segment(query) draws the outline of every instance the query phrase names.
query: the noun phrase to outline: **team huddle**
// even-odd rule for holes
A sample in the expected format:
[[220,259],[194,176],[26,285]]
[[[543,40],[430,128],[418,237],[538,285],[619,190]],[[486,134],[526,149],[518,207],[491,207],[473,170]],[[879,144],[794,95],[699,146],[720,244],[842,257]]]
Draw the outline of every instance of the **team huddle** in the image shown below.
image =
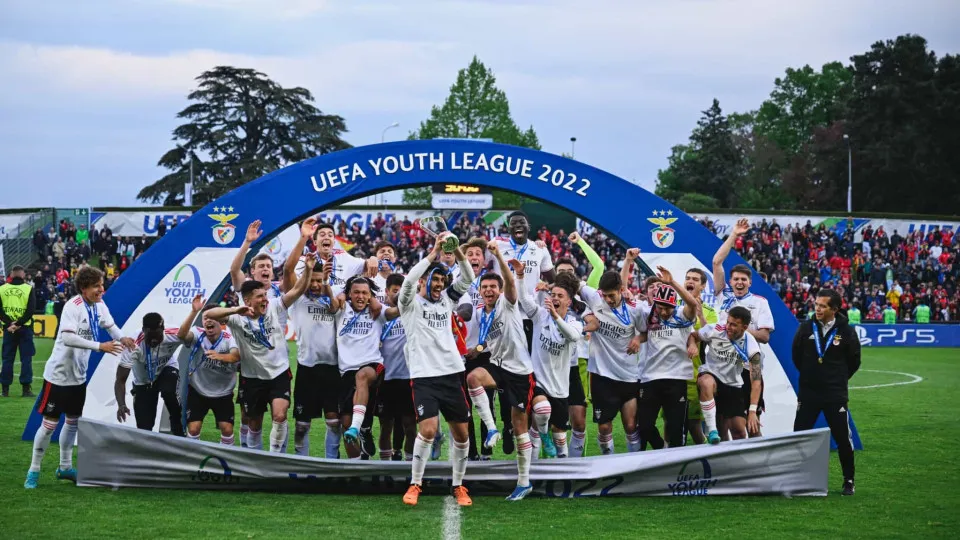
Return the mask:
[[[279,280],[275,281],[273,260],[265,253],[252,258],[248,278],[241,269],[251,246],[261,235],[259,220],[252,223],[231,267],[231,279],[241,301],[238,307],[224,308],[194,297],[189,315],[177,326],[168,326],[159,313],[144,314],[142,331],[136,339],[122,336],[102,299],[104,282],[98,269],[82,268],[75,279],[80,294],[66,303],[37,410],[44,418],[34,440],[33,458],[24,487],[37,487],[42,459],[61,415],[66,415],[56,478],[76,480],[72,451],[85,398],[87,364],[92,350],[120,356],[115,385],[118,422],[132,415],[126,403],[127,381],[132,371],[133,416],[138,428],[153,430],[160,399],[165,403],[172,434],[198,439],[207,414],[212,410],[222,444],[235,445],[235,395],[241,411],[240,445],[263,450],[263,416],[270,410],[269,452],[287,452],[289,407],[293,405],[295,454],[308,456],[312,420],[322,417],[326,425],[325,458],[358,458],[373,458],[412,461],[411,483],[402,502],[417,505],[427,460],[439,457],[445,419],[450,437],[453,495],[461,506],[473,504],[463,481],[468,461],[488,458],[499,443],[506,454],[517,453],[518,481],[508,500],[521,500],[532,491],[531,459],[583,457],[586,445],[588,389],[600,454],[614,454],[613,422],[619,414],[630,452],[758,436],[763,409],[762,344],[767,342],[775,326],[767,300],[750,293],[752,270],[742,265],[733,267],[726,285],[723,264],[738,235],[747,232],[742,219],[713,259],[718,307],[702,304],[708,276],[699,268],[688,269],[681,284],[664,266],[643,281],[639,295],[628,292],[639,250],[629,249],[622,269],[605,271],[602,259],[576,232],[569,239],[583,250],[594,269],[582,282],[571,259],[552,260],[547,248],[529,239],[530,224],[522,211],[508,217],[509,236],[488,241],[481,237],[451,248],[452,233],[441,233],[425,257],[405,273],[397,265],[396,247],[381,241],[369,259],[358,259],[337,248],[332,225],[305,219],[298,242],[285,263]],[[288,320],[296,332],[297,377],[292,375],[285,331]],[[189,355],[188,374],[180,371],[180,350]],[[379,442],[372,439],[374,417],[380,421]],[[180,377],[188,377],[186,395],[180,395]],[[477,435],[472,411],[481,419]],[[493,414],[499,396],[499,424]],[[104,331],[113,341],[98,341]]]

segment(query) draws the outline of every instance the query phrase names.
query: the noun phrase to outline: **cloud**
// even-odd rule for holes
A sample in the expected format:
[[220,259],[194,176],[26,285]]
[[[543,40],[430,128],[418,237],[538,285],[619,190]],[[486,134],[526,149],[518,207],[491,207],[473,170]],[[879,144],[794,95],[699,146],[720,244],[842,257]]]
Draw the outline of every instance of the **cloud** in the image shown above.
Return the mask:
[[268,17],[275,17],[283,19],[296,19],[311,16],[329,9],[332,3],[328,0],[159,0],[160,2],[183,6],[189,8],[200,8],[225,12],[231,15],[253,16],[259,18]]

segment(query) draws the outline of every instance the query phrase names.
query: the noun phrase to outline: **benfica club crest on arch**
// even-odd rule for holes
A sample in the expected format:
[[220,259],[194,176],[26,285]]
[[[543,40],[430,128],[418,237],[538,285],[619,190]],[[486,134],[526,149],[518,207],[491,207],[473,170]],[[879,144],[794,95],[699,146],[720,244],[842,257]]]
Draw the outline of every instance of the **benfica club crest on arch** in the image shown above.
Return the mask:
[[651,240],[658,248],[666,248],[673,244],[675,237],[675,230],[668,227],[679,219],[675,217],[666,217],[674,215],[672,210],[654,210],[652,218],[647,218],[647,220],[658,227],[651,230]]
[[229,223],[240,215],[233,212],[234,208],[232,207],[214,207],[214,214],[209,214],[210,218],[217,222],[213,227],[212,235],[214,239],[218,244],[227,245],[231,243],[235,236],[235,225]]

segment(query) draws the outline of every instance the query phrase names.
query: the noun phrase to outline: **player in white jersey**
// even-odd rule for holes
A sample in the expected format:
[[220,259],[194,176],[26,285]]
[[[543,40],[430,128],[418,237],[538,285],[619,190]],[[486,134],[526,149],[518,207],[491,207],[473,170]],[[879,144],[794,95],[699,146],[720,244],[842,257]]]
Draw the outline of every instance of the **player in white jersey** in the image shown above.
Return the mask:
[[[240,291],[246,305],[234,308],[212,308],[207,313],[207,317],[218,322],[225,321],[230,332],[237,342],[241,358],[241,373],[238,399],[250,420],[250,448],[262,448],[262,418],[269,405],[271,410],[272,426],[270,437],[270,452],[282,452],[288,437],[287,412],[289,407],[291,374],[283,321],[285,312],[306,290],[313,268],[311,264],[292,289],[277,299],[268,300],[263,284],[253,280],[243,283]],[[308,259],[313,262],[315,257],[308,255]]]
[[585,320],[585,330],[592,332],[588,366],[594,415],[594,421],[598,426],[598,442],[602,455],[614,453],[612,422],[619,412],[626,435],[629,451],[639,451],[640,439],[636,429],[636,399],[639,387],[637,378],[639,361],[637,356],[641,343],[641,306],[625,298],[622,292],[623,283],[620,274],[613,269],[604,273],[599,280],[598,290],[582,284],[579,292],[581,298],[592,312]]
[[[587,366],[589,354],[589,334],[584,332],[577,344],[577,353],[571,358],[569,376],[569,394],[568,399],[571,434],[568,457],[582,457],[585,445],[586,416],[587,394],[584,388],[588,388],[587,379]],[[568,258],[560,258],[555,263],[556,275],[567,274],[577,278],[576,268],[573,260]],[[587,280],[588,285],[595,286],[604,270],[601,260],[592,270]],[[588,258],[595,254],[591,248],[574,232],[569,235],[570,242],[578,245],[588,254]],[[578,315],[581,320],[593,313],[583,303],[582,312]],[[578,300],[578,294],[573,296]]]
[[[735,265],[730,272],[729,284],[725,285],[725,274],[723,264],[735,244],[738,237],[749,231],[750,227],[748,219],[742,218],[735,224],[729,236],[718,250],[713,259],[715,295],[719,304],[719,325],[725,325],[727,314],[732,307],[739,306],[746,308],[751,314],[750,324],[747,330],[760,344],[769,343],[771,333],[776,329],[769,303],[765,298],[750,292],[753,271],[749,266],[741,264]],[[743,363],[741,374],[744,404],[748,403],[750,398],[751,377],[748,362]],[[761,377],[761,391],[758,408],[753,413],[758,420],[764,409],[763,384]],[[723,429],[721,436],[726,439],[727,432]],[[751,436],[760,436],[758,431],[755,435],[751,430]],[[748,420],[751,413],[747,412]]]
[[[705,326],[705,319],[701,319],[700,337],[707,345],[704,363],[701,367],[698,382],[700,401],[708,433],[707,440],[711,445],[721,442],[717,427],[718,412],[726,420],[723,429],[731,432],[734,439],[741,439],[747,436],[748,422],[751,434],[759,430],[755,413],[760,393],[761,353],[758,342],[747,330],[751,320],[751,314],[744,306],[732,307],[727,316],[726,326]],[[746,421],[741,389],[742,381],[740,373],[743,362],[747,362],[750,367],[751,385],[750,418]]]
[[[365,260],[357,258],[342,250],[334,247],[336,240],[333,225],[328,223],[319,223],[313,218],[308,218],[304,223],[303,228],[310,222],[313,229],[313,241],[318,259],[331,268],[330,285],[337,290],[343,290],[348,279],[356,275],[373,275],[377,270],[378,260],[374,255]],[[306,266],[304,257],[300,257],[297,261],[293,274],[287,275],[286,271],[284,279],[292,282],[295,276],[301,276]]]
[[[380,436],[379,443],[381,460],[412,460],[414,443],[416,436],[416,419],[410,385],[410,373],[405,356],[406,336],[405,330],[397,312],[397,318],[393,318],[385,323],[380,336],[382,354],[384,366],[384,379],[378,394],[377,412],[380,423]],[[386,306],[395,308],[404,279],[404,275],[395,273],[390,275],[385,281]],[[400,453],[395,437],[395,423],[401,426],[402,453]]]
[[536,381],[532,403],[534,426],[547,456],[563,458],[568,457],[566,432],[569,428],[569,411],[570,369],[571,359],[576,360],[578,345],[583,333],[583,324],[571,308],[576,292],[580,285],[579,280],[570,274],[558,274],[548,296],[540,306],[526,291],[522,262],[511,262],[517,275],[521,310],[534,321],[534,342],[532,360]]
[[[659,281],[642,306],[640,325],[645,334],[645,358],[641,358],[643,366],[638,397],[638,427],[642,440],[659,442],[653,445],[654,450],[664,447],[656,427],[656,422],[660,409],[664,411],[665,424],[668,428],[666,443],[671,448],[685,445],[685,431],[687,411],[687,380],[693,377],[693,363],[688,354],[689,337],[694,331],[698,300],[676,281],[666,268],[657,266]],[[683,309],[677,309],[681,297],[683,301]]]
[[[468,352],[465,356],[465,375],[469,375],[472,370],[489,362],[490,355],[489,351],[479,352],[475,349],[479,343],[477,320],[472,317],[475,307],[482,307],[484,303],[480,293],[480,279],[488,272],[486,254],[488,241],[480,237],[472,239],[461,246],[475,277],[467,293],[463,295],[457,308],[457,312],[465,322],[468,330],[466,335],[465,344]],[[493,450],[477,444],[473,417],[471,417],[468,426],[470,439],[470,460],[491,460]],[[487,434],[487,426],[480,422],[480,441],[486,440]],[[500,417],[506,417],[505,424],[509,424],[509,409],[505,407]],[[487,394],[492,404],[495,394],[495,390],[488,390]]]
[[[295,329],[297,344],[297,369],[293,392],[295,425],[294,436],[294,450],[297,455],[309,456],[310,434],[313,419],[323,417],[326,424],[324,457],[328,459],[338,459],[342,429],[339,418],[340,378],[337,353],[335,321],[334,313],[331,309],[331,301],[339,291],[330,286],[332,266],[317,261],[314,265],[307,291],[291,305],[288,311]],[[314,237],[317,227],[315,218],[308,218],[301,225],[301,235],[290,254],[303,254],[307,241]],[[292,284],[296,279],[296,269],[300,262],[299,257],[291,255],[285,262],[283,270],[284,280]]]
[[[460,277],[450,286],[448,272],[438,261],[442,245],[450,233],[445,232],[440,234],[428,255],[410,270],[402,285],[397,306],[407,339],[404,351],[410,373],[412,393],[418,424],[418,432],[413,449],[411,484],[403,498],[405,504],[416,505],[420,494],[423,475],[439,425],[439,414],[443,414],[453,439],[451,451],[453,495],[460,506],[470,506],[472,502],[462,482],[465,473],[469,447],[467,422],[470,415],[470,408],[462,387],[461,381],[464,365],[452,327],[453,311],[473,279],[473,273],[459,248],[454,251],[460,270]],[[387,310],[390,317],[394,314],[392,308]]]
[[[249,268],[249,278],[262,284],[266,291],[268,300],[272,300],[280,297],[287,290],[293,286],[293,282],[286,284],[281,281],[274,281],[274,261],[266,252],[257,255],[251,260]],[[243,284],[248,278],[241,268],[252,244],[258,240],[262,234],[261,220],[254,220],[248,227],[242,244],[231,263],[230,273],[233,290],[237,293],[239,305],[244,305],[244,301],[240,291]],[[249,418],[241,406],[241,447],[248,447],[249,427]],[[283,324],[286,325],[287,313],[283,313]],[[238,394],[236,403],[240,403]],[[242,365],[238,369],[242,371]]]
[[[220,443],[227,446],[234,446],[234,410],[233,393],[235,388],[240,357],[238,346],[229,332],[223,330],[221,324],[204,316],[214,305],[204,307],[204,299],[198,295],[193,299],[190,313],[180,326],[176,337],[190,349],[187,374],[189,381],[185,402],[187,423],[187,437],[196,440],[200,438],[204,418],[211,409],[220,432]],[[193,327],[197,314],[201,314],[201,327]]]
[[380,241],[374,247],[374,253],[377,260],[377,271],[373,278],[374,283],[379,289],[376,293],[377,300],[382,304],[386,303],[386,283],[389,276],[396,273],[402,275],[402,271],[396,263],[397,258],[395,245],[387,241]]
[[152,312],[144,315],[142,322],[142,330],[136,340],[136,349],[122,353],[117,369],[114,388],[117,405],[117,420],[124,423],[130,411],[125,402],[127,378],[133,371],[133,407],[137,428],[150,431],[155,426],[158,402],[161,396],[169,415],[171,433],[177,436],[184,436],[181,405],[179,401],[179,372],[176,353],[181,344],[176,328],[165,328],[163,318],[159,313]]
[[[478,350],[490,350],[491,358],[488,366],[475,368],[466,378],[471,399],[488,431],[484,445],[492,448],[499,438],[485,389],[496,388],[502,397],[501,403],[510,408],[511,424],[517,439],[518,484],[507,500],[520,500],[532,491],[529,475],[533,447],[528,431],[528,413],[531,408],[535,383],[531,358],[527,349],[517,287],[512,271],[500,251],[497,240],[488,243],[488,250],[496,259],[500,272],[487,274],[482,277],[480,287],[485,304],[482,308],[476,308],[473,317],[477,319],[479,330],[479,341]],[[514,259],[509,262],[517,268],[523,263]]]
[[[339,371],[341,375],[339,408],[341,425],[350,427],[343,432],[348,457],[361,458],[360,438],[361,430],[368,432],[372,426],[373,414],[367,414],[368,408],[373,413],[377,402],[377,391],[383,379],[383,360],[380,349],[380,337],[386,320],[383,307],[374,296],[376,288],[371,279],[361,276],[353,276],[347,280],[345,291],[332,300],[330,311],[335,312],[335,323]],[[363,448],[363,453],[369,458],[370,450]]]
[[[125,348],[131,349],[135,346],[132,339],[123,336],[102,300],[104,289],[102,271],[92,267],[82,267],[76,274],[75,285],[80,294],[67,301],[61,314],[56,340],[44,370],[44,385],[38,401],[37,412],[44,418],[34,437],[32,459],[24,485],[27,489],[37,488],[41,464],[52,435],[56,429],[61,415],[66,415],[65,424],[60,435],[60,464],[56,472],[56,478],[76,481],[76,471],[73,467],[72,454],[76,438],[78,420],[82,413],[85,401],[87,381],[87,368],[91,352],[96,351],[117,355]],[[109,334],[111,341],[100,343],[103,333]]]

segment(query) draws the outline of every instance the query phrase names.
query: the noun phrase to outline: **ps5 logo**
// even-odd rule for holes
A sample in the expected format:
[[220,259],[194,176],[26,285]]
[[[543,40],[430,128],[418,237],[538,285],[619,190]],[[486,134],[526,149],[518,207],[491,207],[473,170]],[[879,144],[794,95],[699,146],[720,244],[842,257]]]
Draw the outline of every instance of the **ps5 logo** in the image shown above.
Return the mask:
[[908,328],[901,331],[894,328],[888,329],[879,329],[877,335],[877,343],[889,342],[892,338],[893,343],[900,344],[904,343],[919,344],[931,344],[936,342],[934,329],[914,329]]

